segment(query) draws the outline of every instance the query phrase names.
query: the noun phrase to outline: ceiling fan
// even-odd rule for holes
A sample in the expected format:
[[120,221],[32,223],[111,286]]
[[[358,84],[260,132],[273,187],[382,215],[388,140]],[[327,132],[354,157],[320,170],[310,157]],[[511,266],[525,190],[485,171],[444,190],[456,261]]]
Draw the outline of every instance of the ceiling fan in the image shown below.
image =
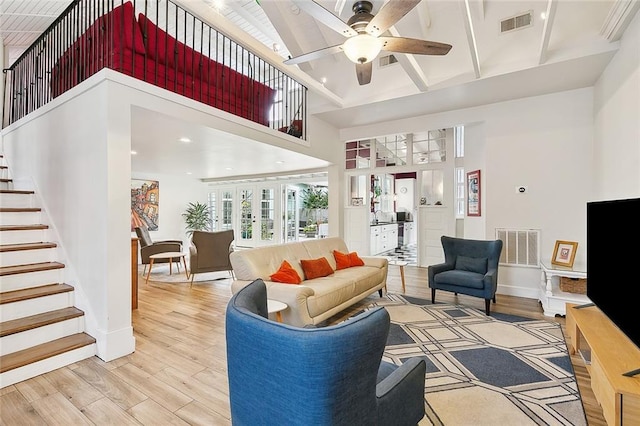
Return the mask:
[[359,84],[365,85],[371,82],[372,62],[381,50],[402,53],[429,55],[446,55],[452,47],[448,44],[404,37],[380,36],[417,5],[421,0],[389,0],[375,16],[371,14],[373,6],[370,1],[356,1],[351,8],[354,14],[346,23],[316,2],[307,0],[292,0],[296,5],[316,19],[348,39],[343,43],[307,53],[285,60],[283,64],[292,65],[313,60],[343,51],[348,58],[356,64],[356,72]]

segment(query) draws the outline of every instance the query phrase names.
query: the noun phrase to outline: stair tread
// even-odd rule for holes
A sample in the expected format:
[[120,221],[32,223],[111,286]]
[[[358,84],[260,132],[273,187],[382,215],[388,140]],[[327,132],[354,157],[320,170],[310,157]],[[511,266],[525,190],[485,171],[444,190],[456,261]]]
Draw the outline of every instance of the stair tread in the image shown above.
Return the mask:
[[0,293],[0,305],[8,303],[12,303],[56,294],[73,291],[74,287],[67,284],[59,283],[51,284],[11,291]]
[[49,229],[48,225],[40,224],[32,224],[28,225],[1,225],[0,227],[0,231],[10,231],[31,230],[38,230]]
[[42,263],[37,263],[0,267],[0,276],[12,275],[17,274],[50,270],[63,268],[66,266],[59,262],[40,262]]
[[70,351],[76,349],[92,344],[96,343],[96,339],[85,333],[80,333],[58,339],[0,357],[0,373],[2,373]]
[[12,179],[0,178],[0,182],[12,182]]
[[52,242],[36,242],[32,243],[21,243],[0,245],[0,252],[7,252],[29,250],[33,250],[42,249],[53,248],[57,247],[57,244]]
[[0,209],[0,213],[23,212],[40,212],[42,208],[36,207],[3,207],[1,208]]
[[6,189],[2,189],[1,191],[0,189],[0,194],[26,194],[30,195],[35,193],[34,191],[30,190],[24,190]]
[[70,319],[79,317],[84,315],[84,312],[74,307],[69,307],[60,309],[7,321],[0,323],[0,337],[2,337],[21,332],[52,324]]

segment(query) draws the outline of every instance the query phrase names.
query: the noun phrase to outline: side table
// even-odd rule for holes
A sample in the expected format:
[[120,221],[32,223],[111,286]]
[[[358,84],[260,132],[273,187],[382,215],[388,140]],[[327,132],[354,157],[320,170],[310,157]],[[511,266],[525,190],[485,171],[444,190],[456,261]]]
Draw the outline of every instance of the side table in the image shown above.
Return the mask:
[[271,299],[267,299],[267,309],[269,314],[275,313],[277,322],[282,322],[282,320],[281,311],[282,311],[288,308],[287,304],[283,302]]
[[154,264],[154,260],[161,259],[168,259],[169,261],[170,274],[172,274],[172,265],[174,261],[173,259],[179,259],[181,258],[184,265],[186,277],[189,279],[189,274],[187,269],[186,260],[186,253],[178,252],[166,252],[164,253],[160,253],[154,254],[149,256],[150,261],[149,270],[147,274],[146,281],[145,283],[148,284],[149,277]]
[[391,265],[399,266],[400,270],[401,279],[402,285],[402,290],[404,294],[405,292],[405,282],[404,267],[408,265],[409,263],[408,261],[396,260],[388,260],[388,264]]
[[564,267],[553,265],[547,261],[540,262],[542,273],[541,274],[540,295],[539,299],[542,305],[545,316],[566,315],[566,303],[571,303],[579,305],[589,303],[590,301],[585,294],[571,293],[561,291],[559,287],[559,277],[578,278],[587,278],[586,268],[579,264],[571,268]]

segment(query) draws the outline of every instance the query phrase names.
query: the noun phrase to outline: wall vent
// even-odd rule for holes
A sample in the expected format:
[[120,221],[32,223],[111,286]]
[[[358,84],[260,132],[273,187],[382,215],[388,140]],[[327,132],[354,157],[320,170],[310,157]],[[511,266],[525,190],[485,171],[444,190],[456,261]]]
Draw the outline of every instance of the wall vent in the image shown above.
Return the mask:
[[398,62],[398,59],[392,54],[388,55],[379,57],[379,67],[385,67],[393,64]]
[[513,229],[497,228],[495,234],[497,239],[503,240],[503,248],[500,259],[500,264],[505,265],[531,267],[539,267],[540,251],[540,230],[524,229]]
[[533,11],[529,11],[506,19],[505,19],[500,22],[501,32],[502,33],[508,32],[532,26],[533,24]]

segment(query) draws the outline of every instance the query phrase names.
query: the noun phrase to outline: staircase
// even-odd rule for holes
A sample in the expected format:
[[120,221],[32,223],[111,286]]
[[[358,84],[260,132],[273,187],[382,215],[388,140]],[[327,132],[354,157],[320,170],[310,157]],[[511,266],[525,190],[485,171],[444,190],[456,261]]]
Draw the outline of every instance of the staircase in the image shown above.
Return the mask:
[[49,227],[41,222],[41,208],[35,207],[37,200],[34,191],[14,190],[4,158],[0,154],[0,389],[13,384],[93,356],[96,352],[96,340],[84,332],[84,312],[74,307],[74,287],[63,283],[65,264],[56,261],[57,243],[47,241]]

